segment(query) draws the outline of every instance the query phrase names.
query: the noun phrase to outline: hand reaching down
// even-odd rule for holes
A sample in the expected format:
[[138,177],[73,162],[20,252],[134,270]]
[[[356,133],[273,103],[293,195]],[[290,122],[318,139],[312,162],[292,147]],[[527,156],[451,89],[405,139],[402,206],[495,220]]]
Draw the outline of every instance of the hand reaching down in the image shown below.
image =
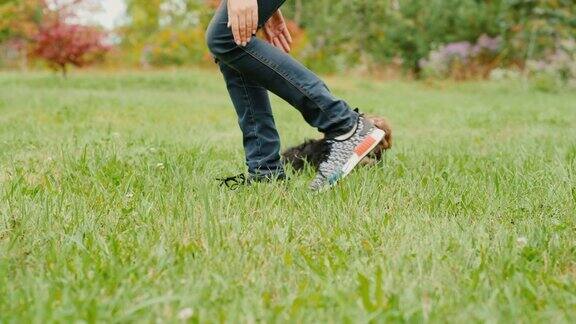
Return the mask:
[[273,14],[263,27],[265,39],[271,44],[287,53],[291,51],[292,38],[280,9]]

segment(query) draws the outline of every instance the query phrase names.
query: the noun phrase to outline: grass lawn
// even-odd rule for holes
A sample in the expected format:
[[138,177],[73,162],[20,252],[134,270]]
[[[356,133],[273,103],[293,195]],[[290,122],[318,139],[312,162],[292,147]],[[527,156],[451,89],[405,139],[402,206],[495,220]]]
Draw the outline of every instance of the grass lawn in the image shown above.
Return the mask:
[[[65,80],[51,74],[0,73],[0,322],[91,322],[162,321],[221,322],[291,321],[300,322],[465,322],[574,322],[576,318],[576,92],[541,93],[518,83],[424,83],[378,82],[357,78],[328,78],[328,83],[335,93],[366,111],[388,115],[395,127],[395,147],[378,166],[357,170],[333,190],[315,195],[306,190],[313,171],[296,174],[290,183],[252,186],[235,191],[220,189],[214,178],[244,172],[240,132],[221,77],[215,72],[194,70],[178,72],[76,74]],[[274,97],[274,109],[284,148],[317,135],[295,110]]]

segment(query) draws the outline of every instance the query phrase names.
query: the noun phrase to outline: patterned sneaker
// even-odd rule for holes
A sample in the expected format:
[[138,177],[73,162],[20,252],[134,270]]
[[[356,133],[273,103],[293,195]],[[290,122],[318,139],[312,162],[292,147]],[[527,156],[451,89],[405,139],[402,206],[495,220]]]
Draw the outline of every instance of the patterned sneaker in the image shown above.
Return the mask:
[[259,182],[265,182],[282,181],[286,180],[286,176],[283,172],[279,174],[264,176],[258,176],[251,174],[246,175],[244,174],[240,174],[233,176],[222,178],[216,178],[216,180],[220,182],[220,187],[226,187],[231,190],[235,190],[243,186],[247,186]]
[[329,152],[324,161],[320,163],[318,172],[315,178],[310,185],[311,190],[318,191],[333,186],[341,179],[350,173],[357,164],[367,155],[372,151],[383,138],[386,133],[382,130],[377,128],[368,120],[360,116],[354,133],[346,139],[342,139],[336,138],[327,140],[326,143],[329,147]]

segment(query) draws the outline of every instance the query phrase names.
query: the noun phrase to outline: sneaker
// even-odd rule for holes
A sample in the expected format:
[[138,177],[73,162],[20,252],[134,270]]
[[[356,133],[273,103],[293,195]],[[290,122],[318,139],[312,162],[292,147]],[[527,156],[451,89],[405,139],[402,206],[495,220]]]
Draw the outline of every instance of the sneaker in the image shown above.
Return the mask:
[[284,173],[281,174],[279,174],[272,176],[271,175],[265,176],[259,176],[251,174],[246,175],[244,174],[239,174],[234,176],[223,178],[217,178],[216,180],[220,182],[220,187],[226,186],[229,190],[235,190],[242,186],[246,186],[258,182],[263,182],[282,181],[287,179]]
[[326,144],[329,148],[328,153],[323,161],[320,163],[318,172],[315,178],[310,185],[311,190],[317,191],[334,186],[341,179],[348,175],[361,160],[372,151],[385,136],[385,132],[377,128],[368,120],[360,116],[354,133],[347,138],[343,139],[335,138],[326,140]]

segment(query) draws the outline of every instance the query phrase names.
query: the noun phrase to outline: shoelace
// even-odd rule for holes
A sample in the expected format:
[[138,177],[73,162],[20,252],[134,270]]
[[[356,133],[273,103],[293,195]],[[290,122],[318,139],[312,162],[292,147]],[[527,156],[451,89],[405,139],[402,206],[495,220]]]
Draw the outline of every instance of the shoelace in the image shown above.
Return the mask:
[[219,187],[225,186],[229,189],[231,190],[235,190],[246,183],[246,177],[243,173],[238,175],[232,176],[224,178],[216,178],[217,181],[220,181]]

